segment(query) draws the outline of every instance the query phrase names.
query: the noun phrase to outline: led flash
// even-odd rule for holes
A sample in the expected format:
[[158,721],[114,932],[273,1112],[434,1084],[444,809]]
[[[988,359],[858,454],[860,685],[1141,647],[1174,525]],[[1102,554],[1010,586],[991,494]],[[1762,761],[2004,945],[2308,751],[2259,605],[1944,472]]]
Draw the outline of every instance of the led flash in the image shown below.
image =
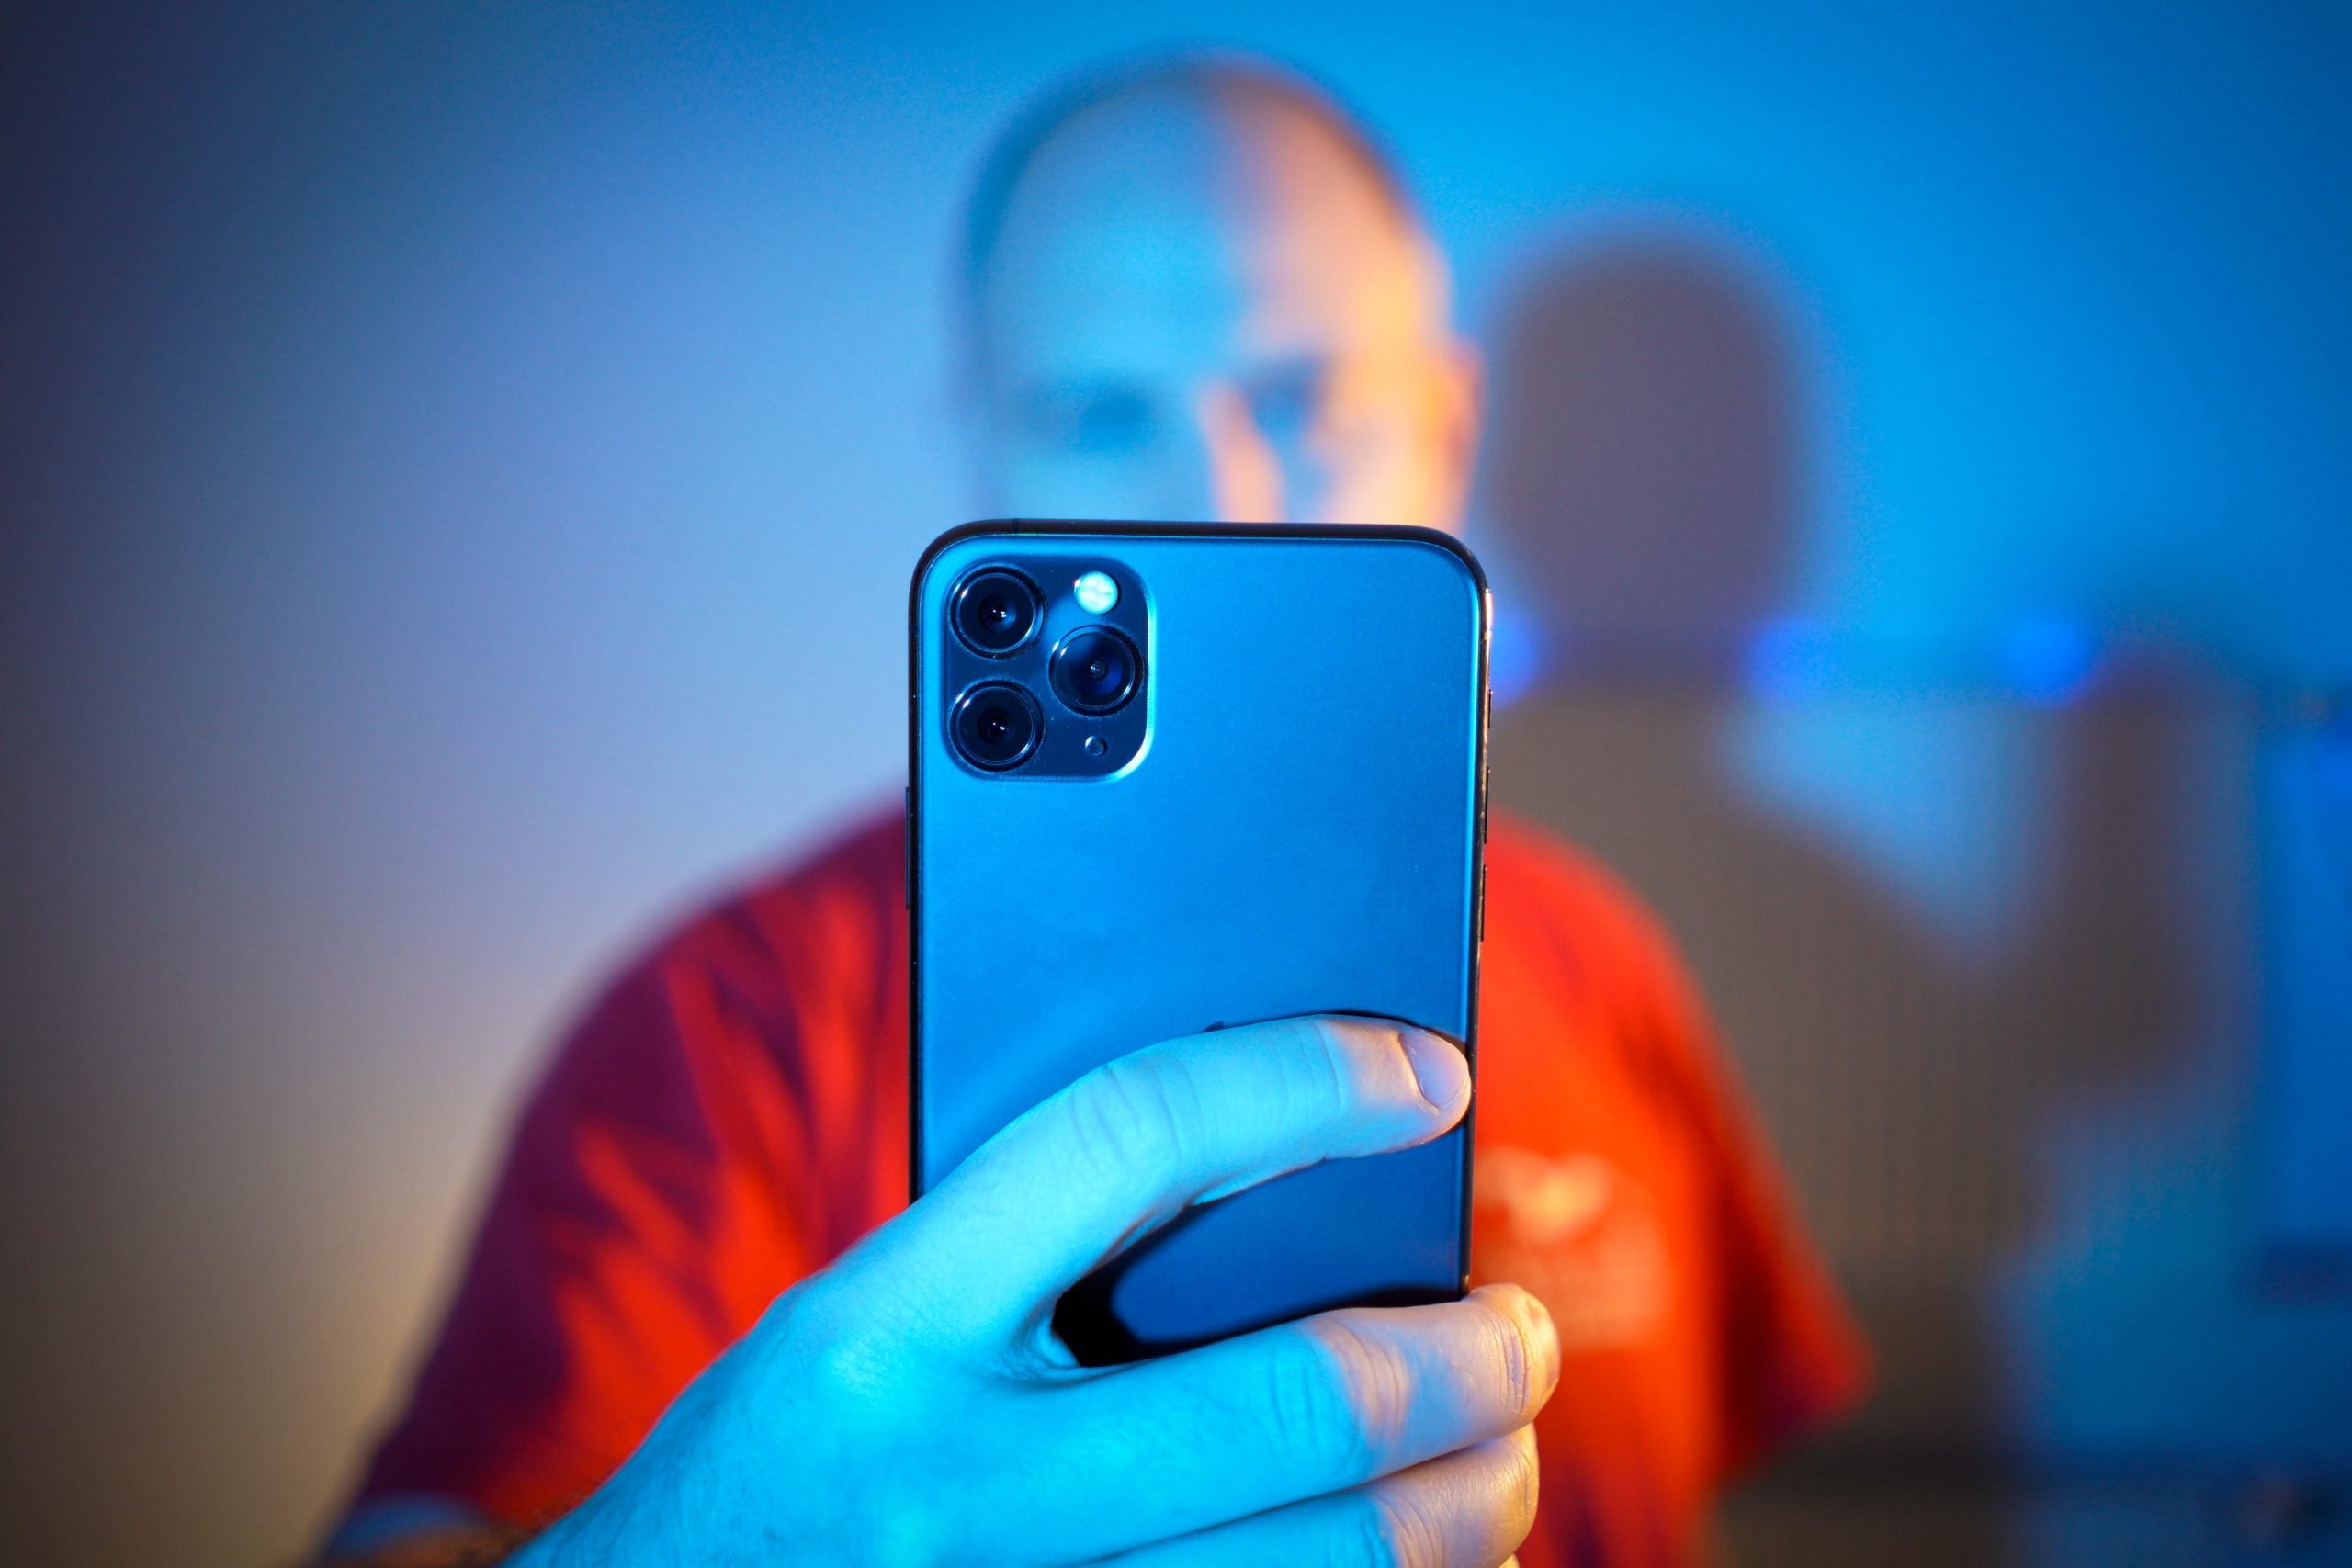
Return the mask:
[[1117,604],[1119,596],[1118,583],[1107,573],[1100,570],[1090,570],[1078,577],[1074,584],[1074,595],[1080,608],[1090,615],[1101,615],[1108,612]]

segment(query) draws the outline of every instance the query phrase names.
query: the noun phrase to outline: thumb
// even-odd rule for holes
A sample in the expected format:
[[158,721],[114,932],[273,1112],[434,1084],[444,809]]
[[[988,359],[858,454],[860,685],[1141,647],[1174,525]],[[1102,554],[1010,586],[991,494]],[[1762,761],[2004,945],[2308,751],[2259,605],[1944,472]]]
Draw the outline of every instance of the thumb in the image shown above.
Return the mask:
[[1095,1069],[1006,1126],[899,1219],[869,1237],[861,1264],[908,1270],[925,1298],[924,1321],[961,1342],[1000,1343],[1031,1330],[1055,1300],[1092,1269],[1193,1201],[1238,1190],[1326,1159],[1373,1155],[1428,1142],[1457,1123],[1470,1101],[1470,1072],[1462,1049],[1442,1035],[1385,1020],[1322,1015],[1247,1025],[1151,1046]]

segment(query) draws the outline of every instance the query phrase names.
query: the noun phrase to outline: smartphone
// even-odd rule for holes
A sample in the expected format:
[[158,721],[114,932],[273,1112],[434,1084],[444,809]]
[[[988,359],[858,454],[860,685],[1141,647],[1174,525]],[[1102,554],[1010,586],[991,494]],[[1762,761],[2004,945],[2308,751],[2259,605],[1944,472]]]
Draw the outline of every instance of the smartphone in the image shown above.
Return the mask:
[[[1489,596],[1476,558],[1450,536],[1420,529],[1009,521],[954,528],[923,553],[911,585],[909,899],[912,920],[912,1188],[919,1198],[1005,1123],[1100,1064],[1164,1039],[1287,1015],[1336,1011],[1396,1017],[1459,1041],[1472,1061],[1483,899]],[[1055,1326],[1080,1362],[1100,1365],[1166,1353],[1343,1304],[1415,1304],[1458,1298],[1466,1287],[1471,1165],[1469,1123],[1419,1149],[1322,1164],[1187,1212],[1065,1296]]]

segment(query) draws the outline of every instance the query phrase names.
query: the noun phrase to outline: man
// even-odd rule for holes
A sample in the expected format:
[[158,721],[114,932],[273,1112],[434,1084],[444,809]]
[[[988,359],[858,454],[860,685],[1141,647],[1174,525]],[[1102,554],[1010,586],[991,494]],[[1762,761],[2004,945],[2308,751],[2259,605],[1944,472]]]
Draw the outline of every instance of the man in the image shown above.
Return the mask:
[[[526,1111],[457,1297],[409,1405],[379,1449],[334,1550],[379,1561],[945,1561],[1317,1562],[1676,1563],[1702,1551],[1706,1501],[1728,1474],[1853,1397],[1860,1351],[1793,1222],[1668,943],[1627,897],[1569,851],[1502,817],[1490,829],[1473,1270],[1484,1284],[1458,1305],[1331,1314],[1130,1370],[1075,1370],[1046,1327],[1054,1296],[1136,1230],[1205,1193],[1325,1158],[1408,1145],[1452,1126],[1469,1097],[1458,1054],[1411,1029],[1337,1019],[1294,1021],[1156,1045],[1089,1077],[1014,1124],[921,1203],[905,1210],[907,942],[899,823],[885,820],[690,922],[622,975],[565,1043]],[[1476,357],[1451,332],[1443,266],[1393,175],[1346,116],[1295,78],[1244,61],[1186,58],[1087,86],[1017,126],[978,183],[967,232],[963,371],[980,490],[991,512],[1032,515],[1340,519],[1457,526],[1472,469],[1480,388]]]

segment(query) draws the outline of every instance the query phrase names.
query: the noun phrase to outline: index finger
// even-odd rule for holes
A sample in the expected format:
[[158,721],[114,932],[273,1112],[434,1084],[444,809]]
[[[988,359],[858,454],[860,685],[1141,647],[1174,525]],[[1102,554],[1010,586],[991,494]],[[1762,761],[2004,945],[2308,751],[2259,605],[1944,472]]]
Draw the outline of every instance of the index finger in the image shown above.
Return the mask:
[[1095,1069],[1002,1129],[876,1240],[914,1266],[939,1292],[924,1316],[954,1336],[1015,1337],[1034,1328],[1064,1292],[1101,1263],[1193,1201],[1226,1194],[1329,1158],[1367,1156],[1422,1144],[1452,1128],[1468,1107],[1471,1077],[1462,1050],[1441,1035],[1386,1020],[1322,1015],[1247,1025],[1154,1045]]

